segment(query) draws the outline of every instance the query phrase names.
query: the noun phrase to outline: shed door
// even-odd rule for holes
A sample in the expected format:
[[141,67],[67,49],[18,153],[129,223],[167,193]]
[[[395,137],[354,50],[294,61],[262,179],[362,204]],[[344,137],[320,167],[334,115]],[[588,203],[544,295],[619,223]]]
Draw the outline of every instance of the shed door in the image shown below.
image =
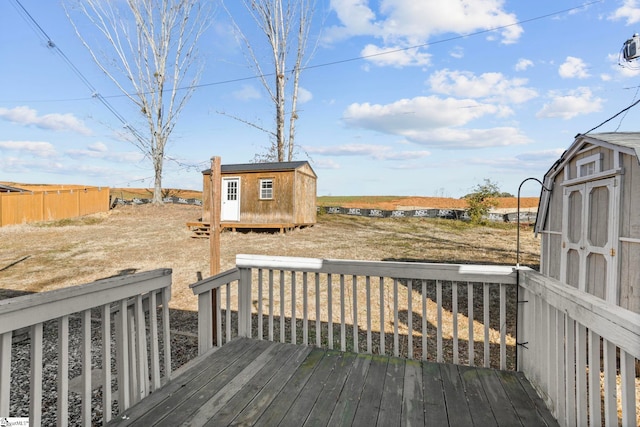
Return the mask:
[[240,178],[222,178],[221,193],[222,198],[221,203],[221,214],[220,221],[239,221],[240,217]]
[[618,211],[616,178],[609,178],[568,187],[564,189],[563,234],[561,269],[561,277],[565,283],[616,304],[618,303],[617,280],[617,234],[618,230],[617,219]]

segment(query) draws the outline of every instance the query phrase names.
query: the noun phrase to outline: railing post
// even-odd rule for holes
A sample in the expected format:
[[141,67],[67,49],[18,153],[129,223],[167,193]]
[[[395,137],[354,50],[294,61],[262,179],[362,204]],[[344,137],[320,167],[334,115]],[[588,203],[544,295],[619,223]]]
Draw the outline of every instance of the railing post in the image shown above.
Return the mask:
[[238,336],[250,338],[251,336],[251,268],[239,268],[238,293]]
[[9,414],[10,408],[10,395],[11,373],[11,359],[12,337],[12,331],[0,335],[0,414]]

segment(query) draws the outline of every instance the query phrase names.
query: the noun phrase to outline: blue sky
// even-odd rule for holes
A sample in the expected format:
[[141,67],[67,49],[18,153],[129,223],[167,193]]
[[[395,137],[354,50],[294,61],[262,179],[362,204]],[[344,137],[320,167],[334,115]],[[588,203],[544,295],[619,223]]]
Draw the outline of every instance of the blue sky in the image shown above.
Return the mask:
[[[640,29],[640,0],[573,1],[427,0],[319,0],[313,35],[316,49],[303,76],[297,138],[300,150],[296,160],[309,160],[318,176],[318,195],[406,195],[460,197],[487,178],[499,184],[501,189],[516,194],[519,183],[527,177],[541,178],[577,134],[588,131],[639,99],[639,63],[618,64],[621,45]],[[89,89],[16,8],[14,0],[0,2],[0,181],[128,187],[152,186],[152,164],[132,145],[116,135],[121,123],[92,95]],[[199,87],[182,113],[165,154],[175,160],[166,162],[163,187],[202,189],[201,170],[208,168],[210,156],[221,156],[223,164],[249,162],[270,143],[266,134],[220,113],[238,116],[269,128],[274,119],[271,105],[258,79],[254,79],[224,11],[219,8],[200,44],[203,71]],[[58,1],[20,0],[21,4],[68,59],[123,116],[135,123],[138,114],[103,75],[80,43]],[[596,132],[637,131],[640,106],[600,127]],[[235,1],[231,11],[242,26],[248,24]],[[523,195],[539,195],[539,189],[532,182],[523,187]]]

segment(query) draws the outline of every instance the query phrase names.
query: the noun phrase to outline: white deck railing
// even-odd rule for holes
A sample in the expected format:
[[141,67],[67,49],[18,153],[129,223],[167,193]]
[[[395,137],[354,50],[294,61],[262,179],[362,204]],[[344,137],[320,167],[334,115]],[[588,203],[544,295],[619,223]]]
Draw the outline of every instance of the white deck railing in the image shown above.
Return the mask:
[[192,285],[192,289],[199,298],[199,352],[204,352],[237,336],[313,345],[352,351],[385,354],[433,361],[516,369],[512,356],[517,352],[517,369],[523,371],[537,389],[560,423],[567,426],[640,425],[637,403],[640,390],[636,370],[640,356],[640,315],[612,305],[526,268],[515,271],[513,267],[334,260],[238,255],[236,268]]
[[526,347],[519,352],[518,366],[538,390],[562,426],[618,426],[640,426],[640,414],[637,407],[639,388],[636,367],[640,358],[640,315],[610,304],[597,297],[588,294],[532,271],[522,271],[520,279],[520,309],[518,323],[518,340]]
[[488,366],[505,369],[508,364],[515,368],[515,315],[508,319],[508,311],[514,312],[516,275],[513,267],[495,266],[330,260],[246,255],[238,255],[234,269],[191,285],[199,300],[199,352],[203,353],[213,346],[219,346],[236,336],[315,345],[352,351],[385,354],[443,362]]
[[[160,386],[162,381],[161,372],[167,377],[171,371],[171,360],[169,332],[168,302],[170,298],[171,270],[163,269],[133,275],[110,278],[83,285],[18,297],[0,301],[0,416],[20,416],[11,411],[12,401],[23,396],[12,396],[20,385],[18,381],[29,379],[29,413],[30,425],[43,425],[43,397],[43,393],[57,393],[55,408],[44,408],[55,412],[46,424],[56,420],[57,425],[65,426],[69,424],[70,373],[79,372],[81,408],[80,419],[74,420],[76,424],[91,425],[95,409],[92,403],[92,387],[101,386],[101,411],[104,424],[112,418],[112,391],[117,388],[118,413],[122,412]],[[29,330],[29,372],[19,378],[12,379],[12,356],[22,344],[12,344],[13,331]],[[92,369],[97,367],[91,360],[96,356],[102,369],[99,384],[92,384]],[[162,328],[158,331],[158,318],[156,310],[157,305],[162,305],[161,314]],[[43,381],[55,381],[55,391],[43,386]],[[79,323],[79,330],[70,330],[70,321]],[[77,340],[79,346],[70,352],[70,343]],[[92,345],[92,335],[99,338],[100,345]],[[100,328],[92,328],[92,321],[98,320]],[[115,357],[115,374],[112,378],[112,362]],[[43,331],[50,331],[54,336],[47,337]],[[112,354],[112,339],[115,344],[115,354]],[[44,346],[43,340],[47,343],[55,345]],[[52,365],[57,365],[57,370],[51,369]]]

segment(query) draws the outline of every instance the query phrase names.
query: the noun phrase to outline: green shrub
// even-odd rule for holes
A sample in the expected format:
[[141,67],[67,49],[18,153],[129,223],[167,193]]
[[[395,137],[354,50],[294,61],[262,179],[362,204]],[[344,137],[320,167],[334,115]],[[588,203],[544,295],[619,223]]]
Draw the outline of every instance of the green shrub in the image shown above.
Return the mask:
[[465,196],[468,206],[467,213],[471,219],[471,222],[475,224],[483,224],[487,221],[484,217],[488,214],[490,210],[498,205],[497,199],[501,194],[499,187],[489,179],[484,179],[484,184],[480,184],[476,185],[471,193]]

